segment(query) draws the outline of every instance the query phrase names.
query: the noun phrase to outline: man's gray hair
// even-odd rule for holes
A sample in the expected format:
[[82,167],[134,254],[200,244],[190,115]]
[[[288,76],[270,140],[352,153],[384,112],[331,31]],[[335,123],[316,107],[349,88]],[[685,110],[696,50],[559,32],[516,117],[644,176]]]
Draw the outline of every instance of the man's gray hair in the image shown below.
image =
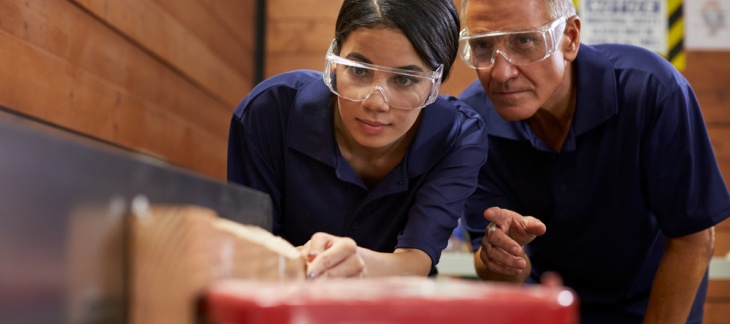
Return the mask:
[[[571,17],[576,15],[576,10],[574,4],[572,0],[545,0],[547,9],[550,14],[551,19],[555,20],[561,17]],[[462,24],[466,21],[465,16],[466,10],[469,0],[462,0],[460,13]],[[490,1],[488,0],[473,0],[476,1]]]

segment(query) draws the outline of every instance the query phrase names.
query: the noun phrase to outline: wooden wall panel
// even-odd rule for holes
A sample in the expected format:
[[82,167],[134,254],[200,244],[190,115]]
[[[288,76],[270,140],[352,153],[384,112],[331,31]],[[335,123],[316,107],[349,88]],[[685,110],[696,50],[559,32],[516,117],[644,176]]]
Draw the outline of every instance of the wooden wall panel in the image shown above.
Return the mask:
[[696,93],[701,106],[703,110],[704,117],[707,123],[712,126],[716,125],[723,128],[730,128],[730,106],[727,105],[730,100],[730,78],[730,52],[726,51],[705,52],[693,51],[687,52],[686,70],[683,73],[691,84]]
[[[116,5],[133,4],[152,9],[146,21],[159,17],[177,28],[168,28],[167,32],[190,33],[186,36],[174,36],[169,40],[148,38],[157,34],[146,35],[148,42],[166,43],[165,49],[179,52],[181,60],[197,66],[204,66],[220,80],[235,73],[240,80],[247,79],[248,84],[239,81],[234,95],[232,90],[225,101],[212,90],[209,82],[194,79],[181,68],[161,58],[128,34],[122,34],[75,2],[68,0],[0,0],[0,40],[3,45],[0,54],[0,105],[43,121],[136,151],[151,155],[169,163],[219,179],[224,179],[228,125],[233,108],[250,91],[253,66],[254,13],[253,2],[232,0],[187,0],[175,2],[164,0],[150,0],[143,6],[141,1],[130,2],[118,1],[102,10],[116,10]],[[213,24],[193,33],[191,26]],[[185,8],[194,8],[200,16],[189,15]],[[204,33],[223,33],[219,38],[205,36]],[[239,27],[231,29],[237,20],[243,22]],[[132,21],[141,17],[123,16]],[[198,56],[201,51],[210,54]],[[182,39],[186,43],[173,43]]]
[[[222,102],[232,107],[239,103],[246,93],[241,89],[251,89],[253,80],[237,73],[230,63],[225,61],[199,38],[191,30],[197,26],[186,26],[156,3],[150,0],[129,0],[125,1],[105,0],[72,0],[84,8],[122,34],[132,39],[149,52],[187,77],[194,83],[214,96]],[[182,2],[195,0],[179,0]]]
[[[252,37],[248,37],[245,42],[238,41],[239,34],[232,32],[230,27],[213,11],[208,9],[208,1],[192,0],[183,1],[177,0],[154,0],[163,10],[167,12],[187,30],[190,35],[194,36],[225,62],[233,67],[233,71],[245,79],[249,84],[253,81],[250,77],[253,73],[252,56],[254,45]],[[253,12],[255,1],[239,1],[238,8],[242,13]],[[256,20],[248,18],[237,23],[252,23]],[[234,26],[234,30],[243,30],[238,26]],[[250,25],[249,30],[253,30],[254,25]]]
[[325,52],[334,36],[337,15],[342,1],[300,0],[272,0],[267,2],[266,45],[265,76],[268,77],[288,71],[302,69],[323,70]]
[[704,312],[705,314],[703,324],[726,324],[730,315],[730,299],[727,298],[728,302],[722,301],[717,301],[709,300],[705,303]]

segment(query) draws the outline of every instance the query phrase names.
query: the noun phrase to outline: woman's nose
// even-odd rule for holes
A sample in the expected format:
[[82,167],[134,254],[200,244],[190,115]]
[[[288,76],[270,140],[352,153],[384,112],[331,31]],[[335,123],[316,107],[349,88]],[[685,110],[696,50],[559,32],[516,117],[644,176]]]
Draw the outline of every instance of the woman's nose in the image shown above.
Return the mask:
[[389,109],[389,103],[384,89],[380,86],[374,86],[370,91],[365,97],[362,103],[365,108],[373,110],[379,110],[384,111]]

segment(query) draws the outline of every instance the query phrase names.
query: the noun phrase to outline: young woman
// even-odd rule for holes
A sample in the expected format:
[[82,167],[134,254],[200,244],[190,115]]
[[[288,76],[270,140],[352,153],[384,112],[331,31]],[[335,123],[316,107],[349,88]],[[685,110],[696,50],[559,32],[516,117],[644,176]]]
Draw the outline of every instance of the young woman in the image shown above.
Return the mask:
[[475,190],[477,172],[488,156],[484,123],[476,113],[455,98],[438,95],[441,82],[446,79],[458,49],[459,20],[452,0],[345,0],[338,17],[334,39],[325,57],[324,73],[300,70],[277,75],[259,84],[235,110],[230,129],[228,167],[228,180],[268,193],[273,201],[274,232],[298,247],[309,260],[307,272],[310,278],[399,275],[426,275],[432,273],[462,212],[466,198]]

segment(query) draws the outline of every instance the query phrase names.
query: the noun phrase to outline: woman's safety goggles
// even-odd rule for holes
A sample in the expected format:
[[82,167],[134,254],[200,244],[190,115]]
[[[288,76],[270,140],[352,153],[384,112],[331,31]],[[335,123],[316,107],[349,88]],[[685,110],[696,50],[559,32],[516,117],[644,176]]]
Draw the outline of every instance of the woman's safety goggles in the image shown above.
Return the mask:
[[466,29],[461,30],[459,41],[460,45],[459,52],[462,59],[469,67],[477,69],[486,69],[492,67],[495,61],[497,53],[501,54],[509,63],[516,65],[526,65],[536,63],[547,59],[556,49],[565,28],[567,17],[561,17],[550,23],[530,30],[516,31],[501,31],[470,35]]
[[332,92],[341,98],[356,102],[362,102],[378,92],[382,95],[384,100],[390,107],[402,109],[420,109],[434,102],[437,96],[440,88],[443,65],[439,66],[436,70],[427,72],[386,67],[346,59],[334,54],[335,41],[333,41],[326,55],[326,60],[323,75],[324,81]]

